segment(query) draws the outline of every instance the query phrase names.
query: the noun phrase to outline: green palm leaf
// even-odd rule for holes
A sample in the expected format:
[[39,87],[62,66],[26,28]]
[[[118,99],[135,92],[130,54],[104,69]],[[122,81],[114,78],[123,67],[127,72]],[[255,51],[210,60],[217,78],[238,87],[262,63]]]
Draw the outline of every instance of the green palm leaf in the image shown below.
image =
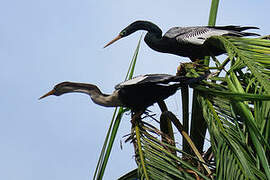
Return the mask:
[[[138,171],[141,179],[151,179],[160,180],[164,179],[168,180],[181,179],[193,179],[195,178],[193,174],[188,172],[192,171],[198,176],[202,177],[205,179],[210,179],[204,173],[199,171],[198,168],[187,162],[183,159],[171,152],[170,149],[182,154],[184,152],[177,148],[161,141],[160,138],[163,134],[158,129],[151,125],[141,120],[136,122],[132,132],[133,137],[130,138],[135,147],[135,151],[136,161],[138,165]],[[198,161],[197,158],[190,156],[196,161]]]
[[270,41],[259,39],[251,39],[228,37],[214,37],[209,39],[207,43],[212,43],[224,48],[227,52],[232,66],[218,78],[212,78],[216,80],[194,88],[200,93],[199,101],[202,106],[205,120],[207,121],[209,133],[211,138],[211,144],[216,164],[216,179],[270,179],[269,158],[269,135],[266,136],[266,132],[269,133],[269,124],[267,120],[269,117],[269,98],[270,86],[268,69],[270,62]]

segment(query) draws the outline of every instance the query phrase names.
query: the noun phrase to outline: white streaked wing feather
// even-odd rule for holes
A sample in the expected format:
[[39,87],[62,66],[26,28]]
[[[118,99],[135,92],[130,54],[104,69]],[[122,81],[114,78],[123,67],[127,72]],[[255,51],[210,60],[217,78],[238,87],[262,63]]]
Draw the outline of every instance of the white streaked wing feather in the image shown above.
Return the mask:
[[147,78],[146,76],[142,75],[135,77],[131,79],[121,83],[115,86],[115,89],[118,89],[124,86],[136,84],[141,81]]
[[202,45],[205,41],[207,39],[213,36],[220,36],[226,34],[227,34],[230,32],[226,30],[208,30],[210,31],[206,31],[202,33],[196,33],[195,35],[185,36],[179,36],[175,39],[178,41],[184,41],[184,42],[198,45]]
[[137,84],[150,83],[154,83],[159,82],[170,79],[172,76],[173,75],[163,74],[145,74],[147,75],[142,75],[135,77],[132,79],[121,83],[115,86],[115,89],[119,89],[125,86],[133,85]]
[[174,38],[180,35],[187,34],[190,32],[192,32],[193,27],[174,27],[170,29],[164,34],[164,37],[170,38]]
[[202,45],[205,41],[206,39],[211,37],[212,36],[217,36],[226,34],[230,33],[230,31],[217,29],[206,27],[174,27],[164,34],[165,37],[172,38],[177,38],[175,39],[179,42],[189,43],[198,45]]
[[180,82],[170,82],[166,83],[157,83],[157,85],[164,86],[169,86],[177,84],[180,84]]
[[155,83],[167,80],[171,78],[172,76],[173,75],[163,74],[146,74],[145,76],[147,77],[138,83],[143,83],[150,82]]

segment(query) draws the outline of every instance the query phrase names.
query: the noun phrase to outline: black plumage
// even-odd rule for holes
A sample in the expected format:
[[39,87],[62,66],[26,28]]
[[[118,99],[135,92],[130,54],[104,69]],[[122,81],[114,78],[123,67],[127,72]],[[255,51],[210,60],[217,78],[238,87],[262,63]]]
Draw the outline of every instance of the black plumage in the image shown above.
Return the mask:
[[213,36],[235,36],[239,37],[259,35],[255,33],[243,32],[243,31],[251,29],[258,29],[257,27],[253,27],[229,26],[212,26],[214,27],[206,26],[182,27],[174,27],[170,29],[162,36],[162,30],[158,26],[151,22],[147,21],[136,21],[131,24],[121,31],[119,35],[105,46],[106,47],[121,38],[129,35],[139,30],[144,30],[148,31],[144,39],[147,45],[154,50],[160,52],[174,54],[179,56],[188,57],[193,61],[204,58],[205,56],[209,56],[213,55],[216,56],[225,53],[224,49],[219,47],[212,46],[211,44],[205,44],[205,41],[209,38]]

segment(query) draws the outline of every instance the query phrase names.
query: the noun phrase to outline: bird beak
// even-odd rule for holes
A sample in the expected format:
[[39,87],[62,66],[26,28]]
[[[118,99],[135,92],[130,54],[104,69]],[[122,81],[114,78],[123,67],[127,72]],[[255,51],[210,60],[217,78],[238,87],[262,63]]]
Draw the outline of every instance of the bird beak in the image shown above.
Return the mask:
[[113,43],[118,40],[122,38],[122,37],[123,36],[119,35],[107,44],[103,47],[105,48]]
[[39,98],[39,100],[51,95],[53,95],[55,92],[55,90],[52,90],[50,91],[44,95]]

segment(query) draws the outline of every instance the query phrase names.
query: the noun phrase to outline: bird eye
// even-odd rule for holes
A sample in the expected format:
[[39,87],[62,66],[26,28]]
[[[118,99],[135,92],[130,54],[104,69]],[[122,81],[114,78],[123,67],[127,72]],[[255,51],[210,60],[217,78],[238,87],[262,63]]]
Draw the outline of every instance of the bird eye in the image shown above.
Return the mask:
[[125,30],[120,32],[120,36],[122,36],[122,37],[126,35],[126,31]]

